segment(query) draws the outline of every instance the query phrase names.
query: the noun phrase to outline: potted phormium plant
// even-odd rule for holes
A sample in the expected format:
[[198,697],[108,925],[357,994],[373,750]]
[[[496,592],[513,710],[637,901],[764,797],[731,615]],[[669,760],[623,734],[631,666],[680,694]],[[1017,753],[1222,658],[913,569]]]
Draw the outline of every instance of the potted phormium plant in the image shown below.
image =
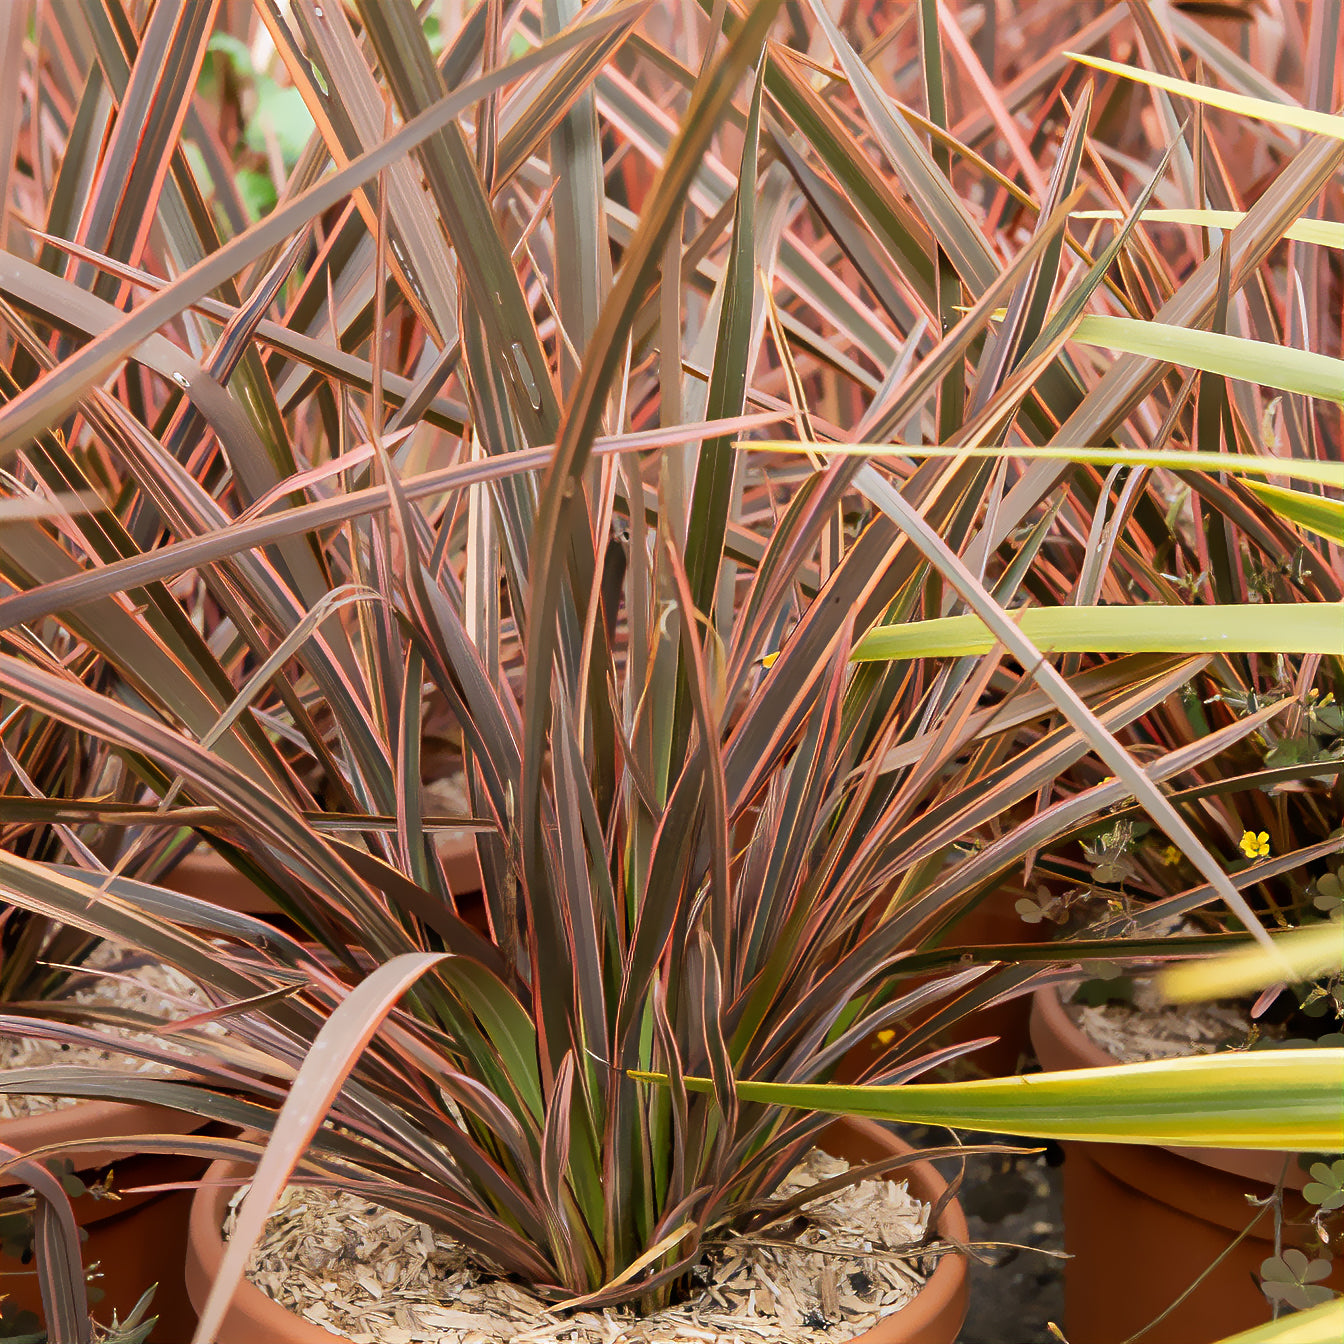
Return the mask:
[[[379,1322],[380,1276],[350,1311],[271,1285],[301,1310],[285,1312],[255,1286],[226,1298],[285,1181],[376,1203],[394,1244],[449,1233],[465,1287],[531,1286],[523,1312],[695,1308],[701,1268],[776,1237],[777,1195],[828,1121],[736,1095],[737,1086],[823,1082],[858,1043],[893,1028],[866,1075],[896,1085],[957,1054],[929,1047],[960,1013],[1031,987],[1036,967],[970,965],[912,990],[902,977],[916,950],[1060,830],[1134,793],[1159,813],[1163,798],[1126,757],[1124,782],[1036,819],[1033,795],[1109,734],[1185,684],[1200,659],[1146,652],[1061,689],[1010,629],[994,629],[1014,655],[932,662],[915,649],[852,657],[878,621],[941,620],[960,552],[981,543],[998,602],[1015,602],[1054,521],[1044,509],[1001,555],[1002,479],[975,457],[944,464],[759,471],[731,445],[755,403],[816,439],[806,391],[816,386],[866,435],[889,437],[941,395],[953,430],[973,370],[972,434],[1014,416],[1030,383],[1011,377],[1022,353],[1045,401],[1023,412],[1034,436],[1079,407],[1106,433],[1059,341],[1108,271],[1102,255],[1046,322],[1089,110],[1080,101],[1029,243],[999,252],[955,209],[916,226],[797,58],[764,42],[778,5],[718,9],[726,29],[693,79],[675,137],[611,53],[623,40],[658,68],[635,6],[552,4],[518,15],[516,60],[500,69],[488,5],[436,57],[410,3],[324,6],[301,1],[262,17],[319,130],[275,212],[215,249],[173,236],[195,265],[166,284],[99,243],[51,245],[107,277],[155,290],[130,318],[42,268],[4,261],[25,380],[0,417],[6,447],[78,470],[78,453],[51,429],[77,407],[80,435],[117,465],[103,530],[26,528],[0,620],[73,624],[110,672],[96,687],[46,668],[12,637],[0,655],[2,693],[120,752],[141,786],[126,802],[67,797],[57,810],[146,836],[197,830],[267,887],[302,937],[151,885],[0,854],[12,901],[173,964],[210,995],[229,1035],[198,1033],[189,1084],[65,1067],[18,1084],[159,1101],[243,1132],[162,1143],[226,1161],[199,1195],[193,1263],[204,1336],[221,1341]],[[461,729],[487,932],[466,921],[434,847],[424,756],[428,720],[442,707]],[[916,1260],[929,1280],[882,1329],[951,1344],[965,1295],[956,1207],[921,1175],[935,1228],[898,1237],[885,1266]],[[875,138],[931,191],[947,182],[818,4],[816,11]],[[776,265],[793,297],[819,292],[861,332],[861,361],[757,289]],[[834,272],[838,236],[875,281],[894,263],[912,296],[876,322]],[[655,170],[606,196],[598,95],[607,121],[658,147]],[[850,1130],[853,1156],[897,1172],[912,1156]],[[225,1204],[265,1148],[264,1166],[224,1246]],[[415,439],[447,429],[461,460],[429,466]],[[179,321],[207,359],[136,336]],[[876,1275],[866,1268],[844,1287],[866,1327]],[[134,348],[125,402],[94,384]],[[709,152],[719,126],[740,133],[731,170]],[[222,614],[207,642],[192,621],[206,595]],[[845,1305],[802,1302],[796,1334]],[[786,232],[796,185],[819,210]],[[860,228],[816,164],[854,192]],[[956,258],[975,302],[964,306],[943,258]],[[912,362],[897,361],[886,320],[900,323]],[[252,262],[244,294],[211,294]],[[263,319],[297,268],[281,323]],[[683,219],[699,220],[703,241],[678,248]],[[303,226],[321,218],[317,256],[305,252]],[[703,264],[731,219],[721,268]],[[402,124],[389,137],[382,78]],[[458,119],[480,111],[474,149]],[[73,355],[60,339],[102,331]],[[768,325],[778,368],[759,357]],[[925,339],[936,307],[948,334]]]

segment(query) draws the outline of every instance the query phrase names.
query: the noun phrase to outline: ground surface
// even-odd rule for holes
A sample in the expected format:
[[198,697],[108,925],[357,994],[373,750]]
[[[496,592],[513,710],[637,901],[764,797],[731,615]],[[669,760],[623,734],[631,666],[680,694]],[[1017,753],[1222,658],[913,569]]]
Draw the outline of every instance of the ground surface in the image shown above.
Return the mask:
[[[995,1261],[993,1266],[973,1265],[970,1311],[959,1344],[1035,1344],[1051,1340],[1046,1322],[1063,1323],[1063,1261],[1035,1250],[1000,1246],[981,1252]],[[996,1185],[981,1184],[978,1194],[965,1188],[962,1196],[973,1238],[1057,1251],[1062,1249],[1060,1169],[1039,1158],[972,1158],[966,1184],[971,1186],[976,1170],[994,1179]],[[991,1192],[998,1201],[999,1208],[988,1207]]]
[[[1063,1261],[1040,1251],[1062,1251],[1061,1174],[1058,1148],[1034,1157],[991,1155],[968,1158],[964,1182],[958,1196],[967,1215],[973,1242],[1001,1243],[981,1248],[978,1253],[991,1264],[972,1264],[970,1310],[958,1344],[1054,1344],[1046,1322],[1063,1323]],[[900,1130],[915,1147],[946,1144],[946,1131],[908,1125]],[[962,1141],[1029,1146],[1007,1136],[962,1134]],[[938,1166],[949,1179],[957,1169],[953,1162],[939,1162]]]

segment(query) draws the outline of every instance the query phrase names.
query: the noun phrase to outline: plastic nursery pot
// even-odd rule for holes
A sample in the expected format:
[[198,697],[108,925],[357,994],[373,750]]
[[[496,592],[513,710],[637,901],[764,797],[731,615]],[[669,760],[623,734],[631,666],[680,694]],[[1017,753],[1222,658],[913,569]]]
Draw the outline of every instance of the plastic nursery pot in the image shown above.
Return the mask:
[[[197,1159],[146,1154],[121,1156],[93,1147],[71,1156],[76,1171],[89,1187],[109,1175],[115,1200],[87,1193],[71,1201],[77,1221],[87,1237],[81,1249],[86,1271],[98,1266],[90,1286],[103,1294],[92,1306],[96,1320],[110,1322],[114,1310],[123,1320],[146,1290],[156,1284],[152,1310],[159,1320],[149,1339],[154,1344],[181,1344],[190,1337],[196,1321],[183,1278],[181,1254],[190,1214],[192,1190],[139,1193],[137,1187],[198,1180],[204,1165]],[[72,1106],[0,1122],[0,1141],[23,1153],[50,1144],[139,1135],[188,1133],[200,1124],[198,1118],[156,1106],[86,1099]],[[40,1289],[33,1265],[0,1253],[0,1289],[6,1296],[6,1308],[30,1311],[42,1319]],[[0,1189],[18,1189],[22,1184],[0,1177]]]
[[[969,1291],[967,1266],[961,1254],[944,1254],[913,1301],[854,1339],[854,1344],[954,1344],[966,1315]],[[225,1251],[222,1230],[227,1204],[245,1169],[235,1164],[218,1163],[211,1167],[194,1199],[188,1240],[186,1281],[194,1305],[202,1307]],[[214,1344],[331,1344],[333,1334],[283,1308],[245,1280],[234,1296]],[[819,1143],[829,1152],[853,1162],[871,1161],[893,1152],[910,1152],[909,1147],[872,1121],[839,1120],[825,1130]],[[922,1201],[934,1205],[947,1189],[946,1183],[930,1163],[920,1161],[899,1169],[893,1177],[909,1179],[911,1191]],[[941,1213],[938,1228],[941,1237],[953,1244],[964,1244],[970,1237],[961,1205],[950,1199]]]
[[[1169,1313],[1142,1335],[1143,1344],[1208,1344],[1271,1320],[1272,1309],[1258,1286],[1261,1262],[1275,1254],[1273,1209],[1265,1208],[1249,1232],[1237,1240],[1258,1212],[1247,1198],[1268,1199],[1282,1177],[1285,1188],[1283,1246],[1311,1246],[1310,1209],[1299,1193],[1309,1178],[1292,1154],[1224,1149],[1172,1149],[1134,1145],[1067,1143],[1063,1175],[1064,1249],[1072,1258],[1065,1263],[1065,1332],[1072,1344],[1120,1344],[1165,1312]],[[1030,1029],[1038,1060],[1047,1071],[1107,1066],[1117,1062],[1073,1024],[1054,986],[1035,994]],[[1337,1260],[1328,1285],[1344,1289],[1344,1261]]]

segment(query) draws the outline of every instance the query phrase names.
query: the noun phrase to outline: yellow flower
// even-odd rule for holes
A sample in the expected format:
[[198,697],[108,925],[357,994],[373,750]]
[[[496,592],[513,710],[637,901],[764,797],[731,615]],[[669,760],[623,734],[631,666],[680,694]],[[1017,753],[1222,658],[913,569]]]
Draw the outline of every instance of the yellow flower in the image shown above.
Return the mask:
[[876,1033],[876,1038],[879,1043],[884,1046],[890,1045],[896,1038],[895,1030],[885,1029]]
[[1179,863],[1182,858],[1182,853],[1178,847],[1173,844],[1170,844],[1162,851],[1161,860],[1165,866],[1173,866]]
[[1249,858],[1266,857],[1270,852],[1269,836],[1267,832],[1254,833],[1250,831],[1245,831],[1241,839],[1240,846],[1244,854]]

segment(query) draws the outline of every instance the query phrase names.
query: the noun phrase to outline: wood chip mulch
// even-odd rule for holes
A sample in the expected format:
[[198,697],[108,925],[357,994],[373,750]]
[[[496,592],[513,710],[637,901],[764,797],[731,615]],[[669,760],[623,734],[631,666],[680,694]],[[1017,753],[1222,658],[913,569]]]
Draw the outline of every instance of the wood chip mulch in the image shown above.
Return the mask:
[[[72,981],[66,1000],[86,1006],[134,1011],[166,1021],[183,1017],[210,1005],[199,989],[180,972],[162,965],[130,962],[111,945],[99,948]],[[19,1036],[0,1036],[0,1070],[41,1067],[55,1064],[88,1067],[112,1067],[121,1072],[138,1072],[168,1077],[172,1070],[153,1061],[143,1060],[112,1049]],[[50,1112],[79,1104],[81,1098],[0,1093],[0,1120]],[[102,1031],[110,1040],[143,1038],[143,1033],[109,1026]],[[188,1053],[188,1047],[167,1036],[154,1037],[155,1044],[169,1051]],[[218,1033],[224,1029],[212,1023],[206,1029]]]
[[1171,1005],[1162,1000],[1152,982],[1142,979],[1134,981],[1135,1002],[1090,1006],[1070,1001],[1065,1009],[1088,1038],[1120,1062],[1129,1063],[1213,1053],[1226,1047],[1244,1045],[1250,1038],[1252,1025],[1248,1010],[1238,1003],[1216,1003]]
[[[473,1262],[456,1242],[407,1217],[345,1192],[293,1186],[284,1194],[249,1265],[249,1277],[263,1292],[308,1320],[357,1344],[641,1344],[700,1341],[710,1344],[811,1344],[852,1338],[914,1297],[932,1258],[919,1248],[929,1209],[910,1196],[903,1181],[868,1180],[806,1206],[803,1229],[784,1241],[773,1228],[758,1238],[740,1239],[714,1255],[690,1300],[641,1319],[628,1310],[559,1314],[522,1286],[495,1276]],[[813,1150],[781,1189],[781,1196],[847,1170],[846,1163]]]

